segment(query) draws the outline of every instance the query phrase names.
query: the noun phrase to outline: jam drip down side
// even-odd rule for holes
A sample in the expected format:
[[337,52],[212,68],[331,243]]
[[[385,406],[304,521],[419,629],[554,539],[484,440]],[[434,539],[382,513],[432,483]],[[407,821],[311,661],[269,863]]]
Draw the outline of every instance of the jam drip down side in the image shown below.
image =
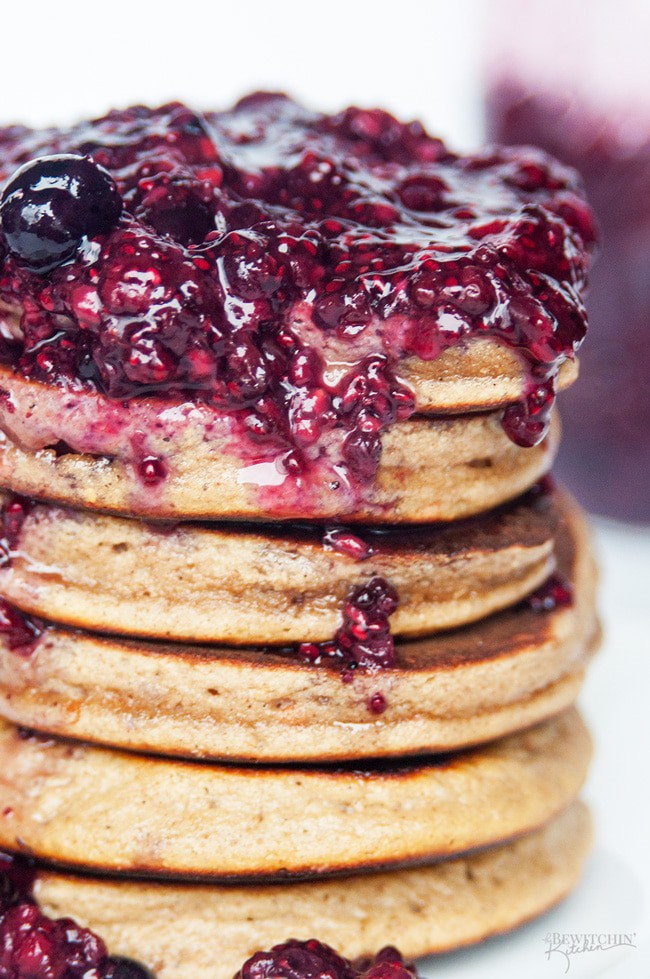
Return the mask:
[[18,546],[23,525],[32,505],[29,499],[13,494],[10,498],[5,502],[0,511],[0,567],[5,567],[11,564],[11,556]]
[[309,662],[317,664],[327,659],[338,660],[341,666],[341,675],[344,682],[352,681],[355,670],[362,669],[368,671],[390,668],[395,665],[395,652],[394,641],[390,628],[389,618],[397,609],[399,602],[397,591],[381,577],[375,575],[364,585],[359,586],[350,593],[343,610],[343,623],[332,640],[318,643],[303,643],[298,646],[298,655]]
[[46,623],[39,619],[24,613],[0,596],[0,635],[6,636],[8,648],[13,652],[24,657],[30,657],[35,650],[37,644],[47,627]]
[[[275,458],[288,477],[300,480],[327,455],[331,469],[352,486],[369,482],[378,468],[382,432],[417,409],[413,392],[399,377],[404,359],[433,360],[450,348],[488,338],[518,353],[528,379],[524,400],[504,413],[504,429],[521,445],[535,445],[545,434],[559,366],[576,352],[585,334],[584,286],[595,229],[573,172],[536,150],[494,150],[458,157],[416,123],[402,123],[380,110],[349,109],[331,116],[307,111],[284,96],[257,93],[228,112],[200,115],[177,102],[154,110],[138,106],[63,130],[32,130],[17,126],[0,129],[0,180],[6,181],[0,205],[0,360],[25,377],[101,393],[120,401],[142,397],[203,402],[233,418],[244,457]],[[163,463],[149,459],[142,478],[153,483],[166,479]]]
[[525,604],[535,611],[546,612],[561,608],[568,607],[573,604],[573,589],[570,582],[558,575],[551,575],[543,584],[525,599]]
[[[342,624],[331,641],[302,643],[297,648],[298,656],[309,663],[318,664],[328,661],[339,663],[342,682],[350,683],[358,670],[370,675],[394,667],[396,662],[394,638],[391,632],[389,619],[399,606],[399,597],[396,589],[380,576],[374,576],[367,583],[352,590],[344,606]],[[346,531],[334,529],[325,533],[324,543],[362,561],[374,551],[358,537]],[[366,706],[370,714],[382,715],[388,709],[388,702],[383,692],[377,691],[367,697]],[[291,649],[289,653],[296,655],[296,649]]]

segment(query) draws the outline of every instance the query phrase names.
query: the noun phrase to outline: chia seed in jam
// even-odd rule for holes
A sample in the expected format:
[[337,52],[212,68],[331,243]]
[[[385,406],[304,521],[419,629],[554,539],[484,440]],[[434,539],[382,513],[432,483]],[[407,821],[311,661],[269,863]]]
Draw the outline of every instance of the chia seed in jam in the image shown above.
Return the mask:
[[[492,150],[472,156],[457,156],[415,122],[402,123],[383,111],[351,108],[331,116],[308,111],[284,96],[260,93],[245,98],[230,111],[201,115],[176,102],[154,110],[139,105],[65,130],[31,130],[17,125],[0,130],[0,179],[7,181],[0,206],[0,304],[7,308],[0,329],[0,360],[23,376],[124,401],[149,395],[163,401],[194,400],[234,417],[246,459],[257,446],[272,451],[288,475],[298,477],[327,453],[342,481],[354,485],[371,481],[378,467],[382,430],[416,411],[414,392],[398,377],[403,359],[433,360],[447,349],[487,337],[518,352],[528,378],[525,400],[506,409],[503,420],[507,433],[522,446],[538,443],[546,431],[558,368],[577,351],[586,329],[582,296],[595,229],[573,172],[536,150]],[[146,459],[143,480],[152,484],[166,478],[162,461]]]
[[398,607],[399,599],[397,592],[389,583],[379,576],[374,576],[366,584],[354,588],[343,607],[343,623],[331,641],[315,643],[311,642],[301,643],[298,647],[298,654],[307,661],[318,664],[325,658],[340,661],[342,679],[348,683],[353,677],[353,671],[357,669],[372,670],[390,668],[395,665],[395,655],[394,638],[390,629],[389,618]]

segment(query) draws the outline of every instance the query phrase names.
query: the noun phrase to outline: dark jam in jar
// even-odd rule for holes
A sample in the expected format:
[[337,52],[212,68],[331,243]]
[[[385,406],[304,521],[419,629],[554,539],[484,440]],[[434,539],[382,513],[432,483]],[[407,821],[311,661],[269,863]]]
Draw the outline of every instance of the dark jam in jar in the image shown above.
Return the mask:
[[590,203],[594,207],[601,232],[601,249],[591,272],[587,302],[591,337],[580,353],[580,378],[562,398],[563,439],[556,467],[559,476],[592,512],[629,521],[650,523],[650,98],[646,90],[646,115],[617,116],[615,108],[600,109],[558,82],[557,89],[549,83],[532,84],[514,75],[495,80],[489,92],[487,108],[488,136],[500,143],[537,145],[580,171]]

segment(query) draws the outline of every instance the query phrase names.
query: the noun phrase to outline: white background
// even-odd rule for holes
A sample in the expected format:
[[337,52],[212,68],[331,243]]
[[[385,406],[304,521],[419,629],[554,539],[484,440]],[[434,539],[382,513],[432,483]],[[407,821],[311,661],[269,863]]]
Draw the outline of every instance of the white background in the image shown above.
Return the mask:
[[[494,9],[491,0],[393,0],[332,0],[316,3],[305,0],[170,3],[117,0],[10,4],[4,0],[0,19],[2,88],[0,122],[62,123],[138,101],[156,103],[179,97],[201,108],[219,108],[254,88],[283,89],[313,107],[335,110],[347,104],[381,105],[407,118],[419,117],[458,148],[469,148],[480,139],[480,81],[485,52],[485,25]],[[587,791],[597,822],[597,847],[581,888],[568,902],[541,921],[512,936],[427,964],[426,972],[433,977],[529,978],[561,976],[565,962],[545,960],[543,938],[547,931],[635,931],[640,949],[593,953],[572,959],[570,976],[604,975],[640,979],[650,976],[650,957],[647,941],[650,880],[648,722],[650,707],[650,538],[647,533],[601,525],[599,533],[603,569],[602,602],[606,631],[604,648],[592,670],[582,702],[596,739],[597,753]],[[588,0],[568,0],[554,8],[570,7],[577,22],[594,9]],[[613,29],[621,30],[620,3],[610,5]],[[558,24],[559,44],[576,39],[564,36]],[[385,937],[399,944],[399,935]]]
[[260,88],[285,90],[316,108],[335,109],[351,104],[380,105],[411,117],[420,116],[457,142],[472,143],[477,118],[479,62],[477,56],[482,2],[457,0],[448,3],[374,0],[249,0],[174,2],[139,0],[97,0],[19,3],[4,0],[0,5],[0,68],[3,78],[0,120],[44,123],[68,120],[138,101],[158,103],[174,98],[190,101],[200,108],[221,108],[248,91]]

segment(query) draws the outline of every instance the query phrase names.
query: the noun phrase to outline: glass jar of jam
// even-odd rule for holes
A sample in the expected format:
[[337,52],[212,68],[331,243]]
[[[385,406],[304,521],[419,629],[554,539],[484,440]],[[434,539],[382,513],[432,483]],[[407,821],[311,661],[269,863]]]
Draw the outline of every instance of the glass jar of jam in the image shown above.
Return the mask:
[[588,301],[591,328],[580,354],[580,379],[560,400],[564,435],[556,471],[592,512],[630,521],[650,523],[650,56],[650,4],[645,0],[620,0],[614,7],[606,0],[593,0],[587,5],[576,0],[547,0],[523,4],[514,0],[496,0],[490,6],[486,115],[488,138],[500,143],[537,145],[579,170],[600,224],[601,248],[591,273]]

